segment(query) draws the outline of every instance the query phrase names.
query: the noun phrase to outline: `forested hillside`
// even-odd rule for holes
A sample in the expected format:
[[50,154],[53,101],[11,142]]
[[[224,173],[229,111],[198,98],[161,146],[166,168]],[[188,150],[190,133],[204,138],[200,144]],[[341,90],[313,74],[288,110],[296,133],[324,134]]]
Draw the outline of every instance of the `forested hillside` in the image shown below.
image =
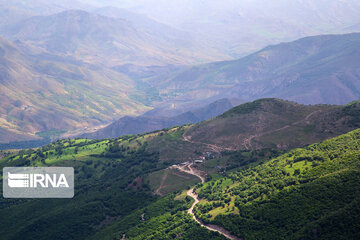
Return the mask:
[[203,221],[220,225],[234,234],[245,239],[359,239],[360,205],[360,130],[356,130],[347,134],[301,149],[296,149],[279,157],[260,165],[236,172],[230,173],[224,178],[214,181],[207,182],[203,186],[199,185],[197,191],[203,200],[197,205],[196,216]]

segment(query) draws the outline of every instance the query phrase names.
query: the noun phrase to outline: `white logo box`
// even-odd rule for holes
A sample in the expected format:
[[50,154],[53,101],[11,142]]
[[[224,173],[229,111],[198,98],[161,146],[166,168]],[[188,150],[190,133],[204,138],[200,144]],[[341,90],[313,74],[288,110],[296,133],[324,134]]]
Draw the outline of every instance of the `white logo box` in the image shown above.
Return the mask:
[[72,198],[74,195],[74,167],[5,167],[3,170],[3,194],[4,198]]

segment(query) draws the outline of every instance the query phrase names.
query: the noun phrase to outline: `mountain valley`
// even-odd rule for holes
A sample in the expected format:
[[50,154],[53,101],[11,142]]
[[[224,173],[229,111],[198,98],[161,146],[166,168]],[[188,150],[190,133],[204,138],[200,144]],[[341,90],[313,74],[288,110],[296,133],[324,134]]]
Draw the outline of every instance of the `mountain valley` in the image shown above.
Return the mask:
[[0,148],[0,180],[2,196],[0,200],[0,240],[173,240],[276,240],[280,239],[299,240],[360,239],[360,32],[360,2],[353,0],[241,0],[136,0],[30,0],[0,0]]

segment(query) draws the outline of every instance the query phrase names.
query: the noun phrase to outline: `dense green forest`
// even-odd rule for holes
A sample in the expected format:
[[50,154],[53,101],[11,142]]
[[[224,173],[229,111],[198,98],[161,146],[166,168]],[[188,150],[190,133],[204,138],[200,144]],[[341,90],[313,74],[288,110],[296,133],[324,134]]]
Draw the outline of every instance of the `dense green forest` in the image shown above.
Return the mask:
[[[208,231],[195,222],[190,215],[185,212],[190,207],[193,202],[193,199],[180,195],[170,194],[165,197],[161,198],[157,201],[144,208],[134,212],[126,217],[115,222],[108,227],[103,229],[90,238],[91,240],[100,239],[120,239],[126,232],[126,239],[134,239],[138,240],[147,239],[173,239],[196,240],[205,240],[209,239],[220,240],[225,240],[226,238],[217,233]],[[140,216],[144,213],[143,220]]]

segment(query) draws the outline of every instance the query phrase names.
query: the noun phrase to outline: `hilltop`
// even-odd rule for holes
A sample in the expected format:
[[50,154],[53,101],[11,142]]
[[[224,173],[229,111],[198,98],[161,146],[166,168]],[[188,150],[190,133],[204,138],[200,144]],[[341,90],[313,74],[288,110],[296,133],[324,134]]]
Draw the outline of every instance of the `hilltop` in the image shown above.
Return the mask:
[[250,103],[242,104],[228,111],[216,118],[196,125],[185,132],[184,137],[194,142],[199,142],[216,145],[225,148],[230,148],[235,150],[250,149],[272,148],[287,149],[306,145],[348,132],[359,127],[358,111],[360,106],[358,102],[346,106],[326,105],[303,105],[288,101],[276,99],[261,99]]
[[[305,105],[279,99],[269,98],[238,105],[225,112],[232,104],[229,100],[220,100],[204,107],[171,117],[155,117],[147,113],[139,117],[124,117],[110,125],[93,133],[82,135],[82,137],[97,138],[109,138],[129,134],[136,134],[168,127],[191,123],[198,123],[175,128],[174,136],[170,139],[166,136],[156,138],[149,142],[149,147],[161,152],[164,159],[170,159],[185,160],[189,157],[194,156],[193,151],[204,152],[208,151],[213,152],[244,150],[256,150],[270,148],[284,150],[307,145],[351,131],[360,126],[358,115],[360,108],[359,102],[353,102],[347,105]],[[189,149],[181,153],[176,149],[181,148]],[[215,114],[224,113],[215,118]]]

